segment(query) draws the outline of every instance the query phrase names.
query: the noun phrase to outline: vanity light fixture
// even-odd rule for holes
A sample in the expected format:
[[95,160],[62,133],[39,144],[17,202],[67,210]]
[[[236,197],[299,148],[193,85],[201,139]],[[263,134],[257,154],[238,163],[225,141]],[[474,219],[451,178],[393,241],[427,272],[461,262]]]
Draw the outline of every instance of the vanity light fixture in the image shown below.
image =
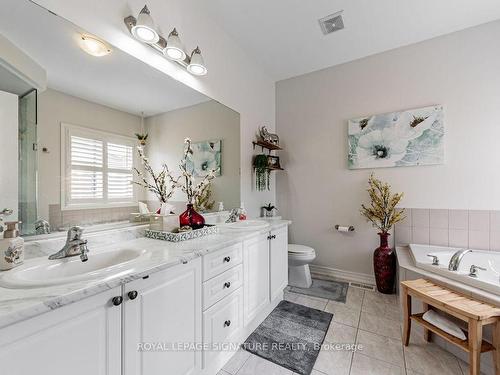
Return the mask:
[[136,21],[134,25],[131,29],[131,32],[135,38],[141,41],[146,43],[153,44],[158,42],[160,38],[155,28],[154,22],[146,5],[145,5],[139,14]]
[[88,35],[81,35],[80,42],[80,46],[82,50],[91,55],[96,57],[100,57],[108,55],[112,52],[111,48],[102,41],[95,37]]
[[[202,76],[207,74],[207,69],[205,65],[204,60],[199,47],[195,48],[189,56],[185,51],[176,28],[171,31],[167,39],[158,34],[155,29],[153,20],[146,5],[145,5],[137,19],[132,15],[125,18],[124,21],[130,33],[138,40],[145,43],[156,50],[157,52],[161,53],[170,60],[178,64],[184,68],[190,73],[197,76]],[[153,32],[155,37],[153,39]]]

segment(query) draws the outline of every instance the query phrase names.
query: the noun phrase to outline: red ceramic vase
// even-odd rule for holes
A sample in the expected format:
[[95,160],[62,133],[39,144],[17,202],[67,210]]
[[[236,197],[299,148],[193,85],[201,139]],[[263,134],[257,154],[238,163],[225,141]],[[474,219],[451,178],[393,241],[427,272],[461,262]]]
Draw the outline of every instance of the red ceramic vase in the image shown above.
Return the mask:
[[373,260],[374,264],[374,270],[376,281],[378,291],[384,294],[394,294],[394,287],[396,267],[396,257],[393,249],[388,246],[388,239],[389,233],[378,233],[380,237],[380,245],[374,252]]
[[205,220],[203,216],[196,212],[193,207],[193,204],[187,204],[187,208],[179,217],[179,221],[180,227],[187,226],[191,227],[193,229],[199,229],[205,226]]

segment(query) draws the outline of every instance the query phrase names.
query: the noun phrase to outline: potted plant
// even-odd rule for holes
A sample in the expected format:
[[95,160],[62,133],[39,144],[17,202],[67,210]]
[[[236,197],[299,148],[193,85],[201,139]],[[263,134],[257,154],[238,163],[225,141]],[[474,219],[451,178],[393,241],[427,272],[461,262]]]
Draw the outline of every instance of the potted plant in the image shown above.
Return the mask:
[[361,210],[361,214],[379,230],[380,242],[380,246],[375,250],[373,258],[376,282],[378,291],[385,294],[393,294],[394,288],[396,258],[393,249],[389,246],[388,241],[389,232],[396,223],[404,219],[404,209],[397,209],[396,207],[402,198],[404,193],[396,193],[392,194],[390,185],[375,178],[372,173],[369,178],[368,182],[369,186],[367,190],[371,200],[370,205],[366,206],[362,203]]
[[259,154],[254,157],[253,165],[255,170],[256,186],[257,191],[270,190],[270,173],[268,159],[267,155],[263,154]]
[[139,142],[141,146],[145,146],[148,137],[148,133],[135,133],[135,135],[139,141]]

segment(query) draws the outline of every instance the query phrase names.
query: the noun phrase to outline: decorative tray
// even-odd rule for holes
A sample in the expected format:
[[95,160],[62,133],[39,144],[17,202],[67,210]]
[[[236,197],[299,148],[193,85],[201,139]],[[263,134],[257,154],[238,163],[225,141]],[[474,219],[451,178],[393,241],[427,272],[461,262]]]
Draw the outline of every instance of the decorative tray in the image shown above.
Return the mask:
[[162,240],[172,242],[179,242],[193,239],[203,237],[209,235],[216,234],[218,230],[217,226],[213,225],[206,225],[202,228],[185,232],[172,232],[162,231],[147,229],[145,231],[145,237],[153,239]]

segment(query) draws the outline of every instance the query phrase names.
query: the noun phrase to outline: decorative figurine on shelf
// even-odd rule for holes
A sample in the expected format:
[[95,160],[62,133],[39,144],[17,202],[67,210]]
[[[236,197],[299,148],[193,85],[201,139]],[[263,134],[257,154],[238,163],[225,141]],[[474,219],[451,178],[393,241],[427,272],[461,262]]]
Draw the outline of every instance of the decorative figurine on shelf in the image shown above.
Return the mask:
[[205,220],[202,215],[196,212],[193,206],[197,198],[201,196],[206,187],[209,185],[211,180],[215,178],[215,170],[210,170],[206,176],[197,184],[193,175],[188,169],[188,157],[194,153],[191,147],[191,140],[187,137],[184,142],[185,143],[184,154],[179,166],[182,174],[181,178],[184,178],[185,183],[179,185],[187,197],[187,209],[179,217],[180,227],[188,226],[194,229],[201,229],[205,224]]
[[265,126],[262,126],[260,130],[260,135],[261,139],[265,142],[271,143],[277,146],[279,145],[279,137],[277,134],[269,133],[269,132]]
[[369,186],[368,191],[371,201],[369,206],[361,205],[361,214],[379,230],[380,241],[380,245],[375,251],[373,256],[375,277],[378,291],[385,294],[392,294],[394,290],[396,259],[395,253],[388,243],[389,232],[396,223],[405,219],[404,213],[404,209],[396,209],[397,205],[403,197],[403,193],[398,193],[392,194],[390,185],[375,178],[372,173],[368,179]]

